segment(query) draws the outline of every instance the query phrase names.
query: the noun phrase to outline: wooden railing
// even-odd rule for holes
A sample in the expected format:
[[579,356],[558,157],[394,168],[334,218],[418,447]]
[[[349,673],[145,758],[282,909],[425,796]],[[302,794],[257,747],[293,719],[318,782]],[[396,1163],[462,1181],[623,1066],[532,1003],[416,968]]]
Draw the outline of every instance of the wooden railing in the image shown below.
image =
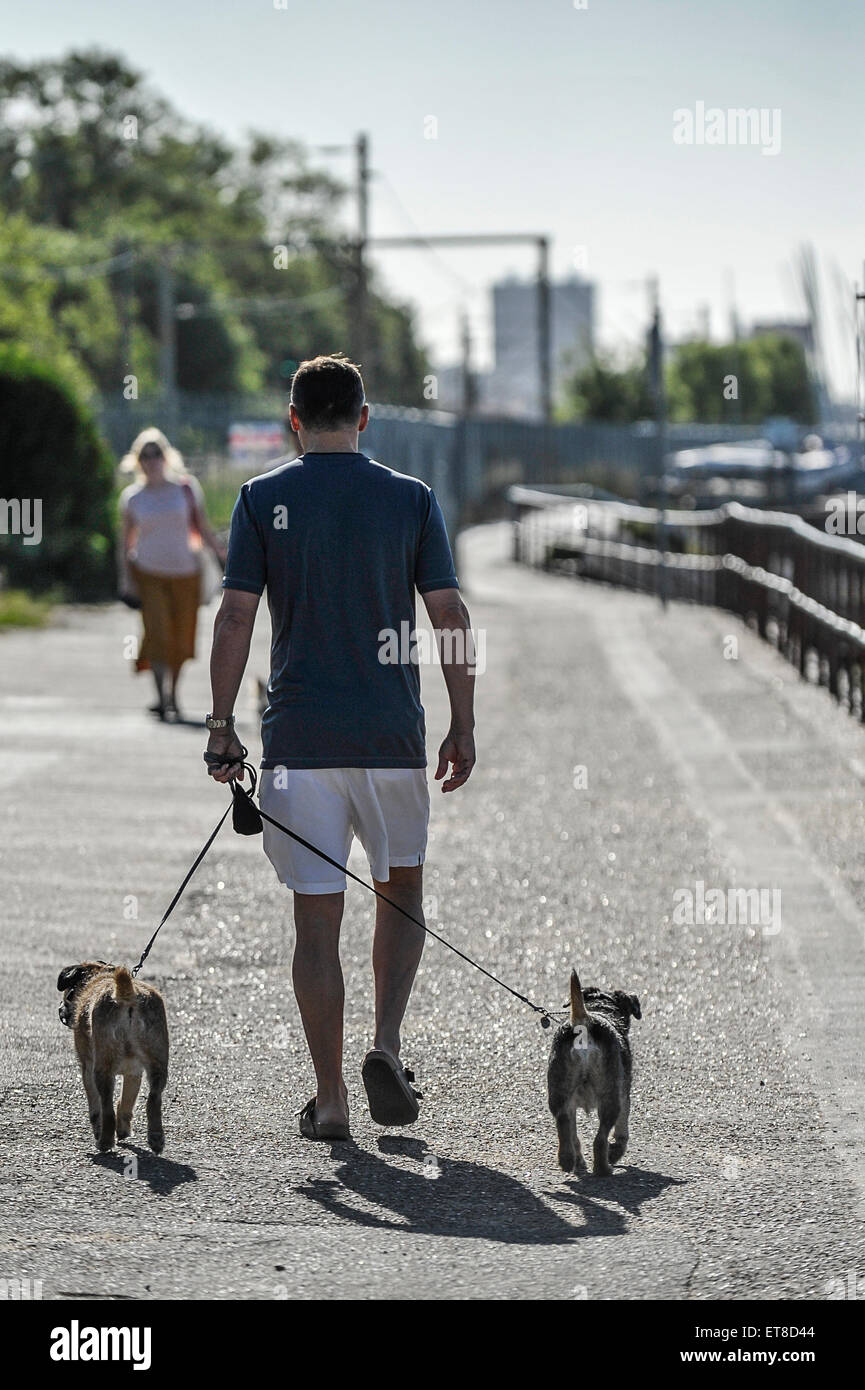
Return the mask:
[[825,534],[794,516],[746,508],[734,502],[712,511],[665,513],[664,552],[656,544],[659,515],[655,510],[620,502],[566,498],[560,491],[515,486],[508,491],[514,517],[514,559],[541,569],[589,578],[676,599],[714,605],[740,615],[807,677],[827,686],[834,697],[865,721],[865,546],[847,537]]

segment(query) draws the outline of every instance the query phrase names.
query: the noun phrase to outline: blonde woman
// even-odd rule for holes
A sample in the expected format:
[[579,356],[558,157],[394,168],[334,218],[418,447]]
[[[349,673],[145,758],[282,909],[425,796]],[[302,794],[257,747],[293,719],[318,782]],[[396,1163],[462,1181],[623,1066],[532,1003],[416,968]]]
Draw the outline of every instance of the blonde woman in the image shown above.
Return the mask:
[[181,456],[158,429],[149,428],[138,435],[120,466],[125,471],[135,470],[138,478],[120,494],[122,525],[120,564],[120,593],[140,602],[144,630],[135,669],[153,671],[158,701],[151,709],[161,719],[180,719],[176,688],[183,663],[195,657],[197,613],[201,595],[201,551],[205,544],[224,567],[225,553],[207,520],[202,490],[196,479],[185,472]]

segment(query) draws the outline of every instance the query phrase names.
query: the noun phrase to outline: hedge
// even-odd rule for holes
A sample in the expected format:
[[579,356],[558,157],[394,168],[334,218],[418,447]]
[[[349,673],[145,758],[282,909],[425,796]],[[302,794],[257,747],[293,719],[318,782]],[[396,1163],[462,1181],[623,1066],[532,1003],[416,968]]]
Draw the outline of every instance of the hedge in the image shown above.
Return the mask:
[[[15,345],[0,344],[0,574],[6,585],[36,593],[54,589],[69,598],[86,601],[109,597],[115,589],[114,536],[114,467],[92,417],[58,373]],[[41,541],[37,544],[24,544],[25,536],[12,533],[24,498],[31,502],[30,521],[35,520],[34,502],[41,502]]]

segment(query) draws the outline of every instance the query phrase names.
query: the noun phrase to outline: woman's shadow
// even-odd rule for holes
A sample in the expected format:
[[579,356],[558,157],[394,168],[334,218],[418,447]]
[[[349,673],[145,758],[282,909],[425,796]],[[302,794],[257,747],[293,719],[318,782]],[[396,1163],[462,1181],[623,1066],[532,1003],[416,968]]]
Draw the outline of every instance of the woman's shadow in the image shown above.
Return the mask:
[[[536,1193],[506,1174],[481,1164],[462,1160],[441,1159],[428,1150],[424,1140],[383,1136],[377,1141],[381,1155],[394,1154],[416,1160],[418,1168],[409,1170],[387,1162],[385,1157],[352,1144],[334,1146],[332,1154],[341,1161],[333,1178],[306,1180],[296,1191],[329,1213],[362,1226],[413,1233],[475,1238],[515,1244],[563,1245],[585,1236],[624,1234],[628,1211],[632,1210],[637,1194],[631,1190],[623,1212],[611,1211],[590,1201],[578,1203],[583,1224],[576,1226],[546,1204]],[[645,1200],[661,1191],[669,1179],[641,1172],[640,1200]],[[593,1195],[615,1201],[618,1182],[628,1183],[625,1173],[617,1179],[605,1180]],[[356,1205],[346,1198],[353,1192],[365,1205]]]

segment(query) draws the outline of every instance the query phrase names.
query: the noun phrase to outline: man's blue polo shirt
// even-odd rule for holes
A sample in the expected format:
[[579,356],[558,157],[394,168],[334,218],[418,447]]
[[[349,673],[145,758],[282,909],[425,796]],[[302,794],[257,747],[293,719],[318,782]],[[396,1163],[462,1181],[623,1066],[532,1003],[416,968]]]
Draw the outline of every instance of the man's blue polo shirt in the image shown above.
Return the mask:
[[442,512],[429,486],[356,453],[308,453],[244,484],[234,508],[223,587],[260,594],[266,589],[272,624],[271,670],[267,709],[262,724],[263,768],[372,767],[425,767],[425,726],[418,665],[411,661],[380,661],[380,653],[394,650],[386,635],[415,631],[415,593],[458,586]]

